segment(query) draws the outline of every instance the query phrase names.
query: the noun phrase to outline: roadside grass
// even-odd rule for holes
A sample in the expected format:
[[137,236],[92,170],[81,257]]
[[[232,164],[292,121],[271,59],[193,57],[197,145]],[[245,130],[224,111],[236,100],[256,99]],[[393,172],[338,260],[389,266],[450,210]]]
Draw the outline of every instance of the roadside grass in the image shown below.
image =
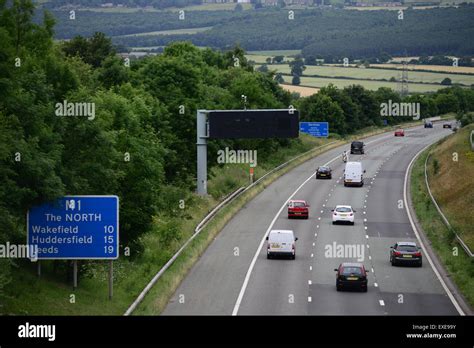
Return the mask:
[[[112,300],[108,300],[107,261],[97,261],[79,264],[80,275],[77,289],[73,290],[71,279],[67,279],[70,272],[64,262],[41,261],[42,274],[39,279],[36,274],[36,264],[28,261],[19,261],[17,269],[12,273],[12,281],[5,290],[7,297],[0,305],[0,314],[22,315],[122,315],[151,279],[193,233],[195,227],[210,210],[220,202],[211,195],[203,199],[192,193],[184,198],[186,207],[182,212],[177,208],[176,217],[156,216],[152,230],[140,238],[144,249],[139,254],[132,249],[133,260],[123,255],[114,262],[114,295]],[[310,158],[358,137],[378,134],[391,129],[387,127],[365,129],[358,134],[320,149],[317,147],[340,138],[332,137],[325,139],[318,139],[302,134],[300,142],[292,142],[292,146],[278,151],[262,161],[258,160],[258,166],[255,170],[255,180],[269,170],[303,152],[314,149],[282,169],[265,178],[261,184],[248,191],[221,210],[218,214],[188,246],[147,295],[134,314],[159,314],[182,280],[195,262],[222,228],[242,206],[278,177]],[[241,186],[248,184],[248,165],[216,167],[213,171],[213,177],[209,182],[209,191],[216,197],[229,193]],[[228,182],[225,178],[229,176],[233,179]]]
[[[428,162],[428,176],[431,190],[442,211],[446,216],[451,225],[462,238],[472,251],[474,251],[474,215],[471,208],[474,204],[474,153],[471,149],[469,138],[471,133],[474,129],[474,123],[458,130],[458,133],[448,138],[431,151],[432,154]],[[435,162],[437,166],[437,173],[434,172],[434,166]]]
[[[19,259],[17,268],[12,275],[12,281],[5,290],[7,297],[0,300],[0,314],[49,315],[122,315],[149,281],[193,233],[195,227],[210,210],[220,202],[215,198],[231,192],[237,188],[248,183],[248,165],[229,165],[213,170],[214,178],[209,181],[209,192],[215,195],[202,198],[190,193],[187,197],[182,197],[185,201],[185,208],[182,212],[177,208],[177,216],[173,218],[162,216],[155,216],[152,230],[140,238],[144,249],[138,255],[136,250],[131,250],[133,261],[122,254],[114,263],[114,295],[112,300],[108,300],[108,281],[107,277],[108,263],[104,261],[94,261],[86,264],[79,262],[79,280],[77,289],[72,290],[72,280],[68,278],[71,272],[64,262],[58,264],[53,261],[41,261],[41,278],[36,275],[36,264]],[[293,141],[291,146],[270,156],[264,161],[260,159],[255,174],[257,178],[265,172],[300,153],[331,140],[314,138],[306,135],[301,135],[302,142]],[[188,248],[190,253],[202,251],[201,237],[194,242],[200,246]],[[173,273],[167,276],[179,283],[180,279]],[[176,267],[189,261],[176,261]],[[231,176],[230,184],[222,179]],[[70,303],[74,296],[74,303]]]
[[[324,152],[361,137],[367,137],[385,132],[391,128],[368,127],[356,134],[320,149],[316,148],[312,151],[297,159],[285,167],[262,180],[261,184],[254,187],[234,200],[218,212],[215,217],[188,246],[172,265],[168,269],[145,297],[132,315],[159,315],[164,309],[181,282],[193,266],[215,237],[232,217],[249,201],[263,190],[271,183],[279,177],[304,162]],[[316,139],[304,134],[300,136],[306,141],[310,141],[316,146],[333,141],[338,137],[323,139]],[[408,123],[407,127],[421,124],[419,122]],[[274,163],[273,167],[285,161],[284,160]],[[282,154],[281,157],[294,157]],[[235,188],[241,186],[236,183]],[[257,170],[256,180],[259,176]]]
[[[470,305],[474,307],[474,261],[469,258],[461,247],[456,241],[453,234],[447,229],[432,202],[427,191],[424,179],[424,165],[428,152],[431,148],[423,152],[415,162],[412,170],[410,186],[411,196],[416,215],[422,227],[430,242],[431,246],[435,251],[441,261],[445,266],[450,276],[453,280]],[[472,205],[462,211],[469,213]],[[453,248],[457,248],[457,253],[455,253]],[[458,181],[454,178],[453,181]]]

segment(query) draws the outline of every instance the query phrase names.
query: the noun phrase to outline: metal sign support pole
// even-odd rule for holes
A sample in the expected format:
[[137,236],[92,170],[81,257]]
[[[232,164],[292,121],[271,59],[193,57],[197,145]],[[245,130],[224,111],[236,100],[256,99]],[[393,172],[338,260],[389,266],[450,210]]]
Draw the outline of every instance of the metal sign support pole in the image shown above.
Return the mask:
[[113,262],[111,259],[109,262],[109,277],[108,281],[109,289],[109,300],[111,300],[113,295]]
[[41,275],[41,262],[39,259],[37,262],[37,276],[40,277]]
[[197,113],[197,191],[198,195],[204,196],[207,195],[207,140],[208,136],[207,127],[207,114],[205,110],[198,110]]
[[73,260],[73,289],[75,290],[77,287],[77,274],[78,270],[77,265],[77,260]]

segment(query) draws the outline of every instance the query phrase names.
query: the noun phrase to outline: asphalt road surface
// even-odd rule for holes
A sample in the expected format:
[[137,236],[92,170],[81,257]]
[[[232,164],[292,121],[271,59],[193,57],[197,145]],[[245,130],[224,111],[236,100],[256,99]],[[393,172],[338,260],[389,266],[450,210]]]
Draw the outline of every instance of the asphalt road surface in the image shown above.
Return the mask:
[[[364,187],[344,187],[342,177],[344,166],[341,156],[342,151],[350,148],[346,145],[329,151],[295,168],[275,181],[237,213],[211,244],[180,285],[164,311],[164,315],[458,315],[458,313],[426,259],[421,267],[391,266],[389,259],[389,247],[398,241],[417,241],[404,206],[403,187],[406,170],[412,158],[424,147],[451,133],[451,129],[443,130],[439,124],[432,129],[412,128],[405,131],[405,137],[395,137],[390,133],[366,138],[366,155],[350,155],[349,161],[362,161],[366,173]],[[360,260],[369,271],[368,292],[336,291],[334,269],[342,262]],[[299,239],[296,243],[296,260],[284,259],[267,259],[265,237],[269,229],[291,229]],[[288,220],[285,202],[290,199],[305,199],[311,206],[309,220]],[[332,225],[331,210],[338,204],[350,204],[356,211],[354,225]],[[315,180],[315,167],[329,163],[333,170],[333,178],[329,180]],[[335,247],[359,248],[360,254],[330,255],[326,252]]]

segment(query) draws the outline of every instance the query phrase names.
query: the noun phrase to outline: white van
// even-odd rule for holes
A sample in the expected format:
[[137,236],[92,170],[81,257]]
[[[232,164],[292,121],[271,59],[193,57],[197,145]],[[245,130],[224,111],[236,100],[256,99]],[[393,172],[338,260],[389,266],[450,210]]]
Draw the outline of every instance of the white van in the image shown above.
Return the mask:
[[363,169],[362,164],[361,162],[347,162],[345,167],[344,174],[344,186],[363,186],[364,180],[363,175],[366,171]]
[[274,256],[290,256],[294,261],[295,257],[295,243],[299,238],[295,238],[293,230],[271,230],[269,234],[266,238],[267,242],[267,258],[269,259]]

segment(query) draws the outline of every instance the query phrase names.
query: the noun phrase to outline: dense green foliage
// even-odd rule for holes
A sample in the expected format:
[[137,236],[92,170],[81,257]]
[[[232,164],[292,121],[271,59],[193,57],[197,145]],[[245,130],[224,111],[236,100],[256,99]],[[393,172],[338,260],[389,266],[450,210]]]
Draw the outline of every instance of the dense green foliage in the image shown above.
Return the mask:
[[[102,32],[108,36],[113,36],[175,29],[207,27],[223,23],[231,19],[245,18],[247,12],[223,11],[208,11],[186,12],[183,20],[179,20],[180,16],[179,12],[173,12],[169,11],[159,12],[113,13],[109,13],[90,11],[75,11],[75,20],[70,20],[70,11],[63,11],[53,10],[51,12],[57,21],[55,29],[55,38],[60,39],[70,39],[78,35],[86,36],[90,36],[97,32]],[[41,19],[41,11],[37,10],[37,20]],[[137,45],[141,43],[142,38],[135,38]]]
[[[404,11],[404,20],[399,20],[396,11],[354,11],[325,9],[295,10],[294,19],[290,21],[287,10],[268,8],[256,11],[235,12],[229,11],[218,11],[222,19],[211,17],[203,13],[202,17],[210,19],[206,25],[214,26],[211,30],[194,34],[129,37],[114,38],[114,42],[127,46],[161,46],[177,40],[191,40],[195,45],[222,48],[229,47],[237,42],[246,50],[268,50],[301,49],[305,58],[324,58],[326,62],[340,61],[344,56],[352,60],[358,58],[367,58],[371,63],[383,62],[390,56],[454,55],[460,57],[474,54],[474,41],[470,39],[474,33],[472,22],[474,15],[474,6],[465,6],[458,8],[452,8]],[[119,35],[126,31],[125,26],[117,22],[107,33],[113,35]],[[189,15],[189,20],[180,22],[188,27],[196,27],[195,22],[201,18],[201,14]],[[112,17],[94,14],[97,23],[112,22]],[[94,29],[94,24],[87,29],[79,22],[74,30],[83,31]],[[140,16],[140,20],[148,18],[145,14]],[[64,28],[64,32],[71,32],[71,28]],[[176,19],[173,28],[180,23]],[[125,17],[132,21],[131,16]]]
[[202,4],[203,0],[52,0],[44,5],[48,8],[55,8],[63,6],[70,6],[97,7],[107,3],[111,3],[116,6],[121,5],[129,7],[140,7],[151,6],[158,9],[163,9],[171,7],[183,7],[193,5],[198,5]]
[[[121,245],[140,248],[141,236],[150,230],[155,216],[175,217],[184,214],[176,210],[179,200],[188,198],[194,190],[195,166],[195,117],[197,109],[241,109],[241,95],[247,96],[247,108],[285,108],[292,104],[300,107],[303,120],[325,120],[331,123],[331,131],[346,134],[367,126],[380,124],[379,104],[390,99],[397,102],[398,94],[386,89],[370,92],[357,85],[340,91],[333,87],[324,88],[320,94],[295,101],[290,94],[279,87],[272,72],[255,72],[248,63],[240,46],[224,52],[198,48],[187,42],[176,42],[166,47],[163,54],[134,62],[130,67],[115,54],[109,38],[99,33],[88,39],[79,37],[60,45],[53,42],[54,20],[46,13],[40,25],[32,22],[34,8],[29,0],[16,0],[8,7],[5,0],[0,1],[0,242],[24,243],[26,238],[25,218],[27,210],[31,207],[67,194],[115,194],[120,197]],[[409,97],[427,106],[423,116],[430,116],[442,112],[460,112],[474,110],[473,90],[445,89],[430,97],[417,96]],[[261,159],[298,140],[279,139],[210,141],[208,152],[209,167],[217,165],[217,150],[225,146],[243,149],[257,149]],[[90,120],[85,117],[63,117],[56,114],[56,104],[65,102],[92,103],[95,107],[95,118]],[[0,260],[0,291],[8,281],[10,261]],[[167,227],[159,226],[158,230],[166,241],[173,237]]]
[[457,113],[459,119],[463,119],[465,124],[469,122],[469,111],[474,111],[474,89],[463,89],[458,87],[443,89],[432,95],[412,95],[402,99],[399,94],[388,88],[380,88],[375,91],[365,90],[362,86],[354,85],[340,90],[330,84],[328,87],[322,88],[320,92],[309,97],[300,99],[297,103],[304,121],[329,121],[330,131],[342,135],[349,134],[358,129],[373,126],[381,126],[385,118],[388,124],[398,124],[403,121],[411,121],[411,117],[390,116],[386,117],[381,116],[381,105],[391,100],[394,103],[419,103],[421,119],[451,112]]

